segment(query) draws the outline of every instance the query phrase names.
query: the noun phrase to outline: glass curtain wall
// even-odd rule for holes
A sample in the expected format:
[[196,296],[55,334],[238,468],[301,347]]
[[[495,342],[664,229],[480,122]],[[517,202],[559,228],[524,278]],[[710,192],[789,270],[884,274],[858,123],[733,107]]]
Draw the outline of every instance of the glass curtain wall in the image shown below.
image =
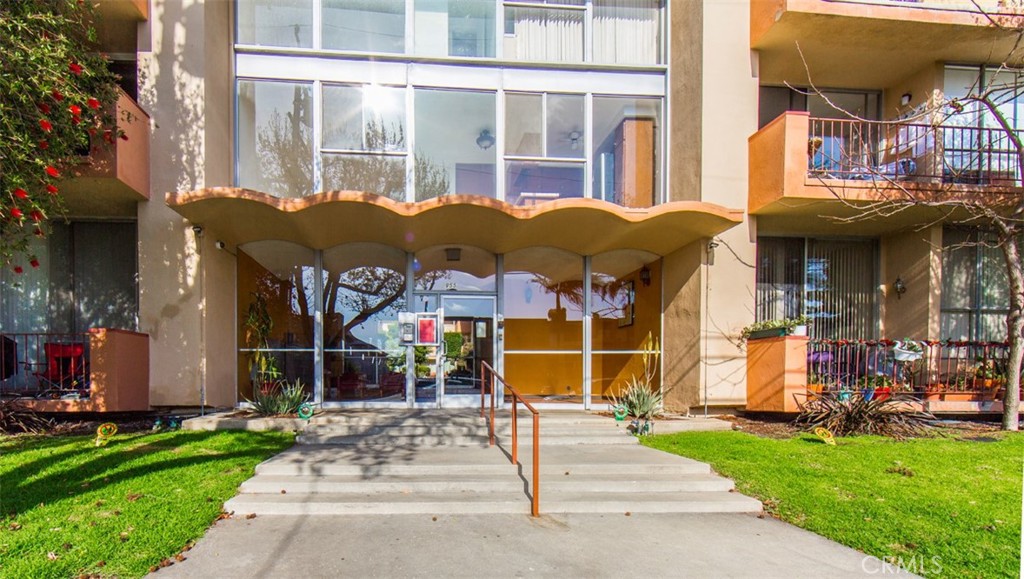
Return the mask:
[[313,191],[314,179],[312,130],[313,126],[312,95],[312,83],[238,80],[237,133],[237,185],[281,197],[300,197]]
[[506,202],[515,205],[528,205],[561,198],[583,197],[585,193],[584,175],[585,171],[585,116],[583,95],[527,93],[506,93],[505,104],[506,117],[505,128]]
[[441,196],[460,194],[496,197],[496,152],[494,139],[496,120],[496,93],[424,89],[415,89],[415,164],[416,202]]
[[315,312],[317,300],[315,256],[312,250],[292,243],[280,241],[260,241],[245,244],[237,249],[237,265],[238,342],[239,346],[238,369],[240,399],[252,400],[254,389],[273,387],[276,380],[299,381],[311,395],[315,381]]
[[[236,37],[240,45],[467,58],[495,58],[497,49],[496,28],[502,26],[502,58],[508,60],[580,63],[590,61],[605,64],[650,66],[663,63],[664,0],[530,0],[525,2],[494,0],[413,0],[411,15],[407,15],[406,0],[238,0]],[[407,19],[411,19],[414,40],[407,38]],[[320,22],[313,21],[319,3]],[[495,22],[501,10],[502,23]]]
[[399,345],[398,313],[407,309],[405,275],[406,257],[403,251],[372,243],[354,243],[328,249],[323,252],[322,289],[322,305],[324,360],[324,400],[330,401],[372,400],[405,401],[406,369],[405,348]]
[[596,256],[591,261],[591,289],[589,298],[591,306],[592,360],[591,394],[595,402],[609,401],[612,396],[619,396],[634,379],[643,383],[649,378],[651,387],[656,390],[660,388],[659,362],[656,354],[660,354],[660,349],[655,347],[655,339],[660,345],[660,322],[661,262],[655,255],[633,250],[622,250]]
[[807,316],[811,319],[809,333],[813,339],[873,339],[878,337],[877,270],[878,247],[876,240],[842,240],[790,238],[758,238],[756,302],[755,309],[757,321]]
[[323,106],[323,123],[321,148],[322,186],[323,190],[342,190],[374,193],[399,201],[404,201],[406,196],[406,159],[407,155],[405,89],[400,87],[388,87],[373,85],[350,86],[326,85],[322,88]]
[[505,255],[504,298],[505,340],[505,378],[525,395],[551,402],[583,402],[583,319],[585,300],[583,278],[583,259],[578,255],[551,248],[529,248]]

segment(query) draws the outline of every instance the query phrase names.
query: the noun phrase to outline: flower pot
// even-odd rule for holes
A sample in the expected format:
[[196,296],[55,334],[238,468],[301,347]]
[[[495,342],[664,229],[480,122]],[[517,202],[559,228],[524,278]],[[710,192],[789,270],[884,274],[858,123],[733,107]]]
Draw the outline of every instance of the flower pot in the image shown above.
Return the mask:
[[768,329],[756,330],[749,333],[748,340],[753,340],[767,338],[781,337],[787,335],[787,331],[786,328],[770,328]]
[[793,328],[791,335],[798,336],[808,336],[808,329],[806,325],[798,325]]

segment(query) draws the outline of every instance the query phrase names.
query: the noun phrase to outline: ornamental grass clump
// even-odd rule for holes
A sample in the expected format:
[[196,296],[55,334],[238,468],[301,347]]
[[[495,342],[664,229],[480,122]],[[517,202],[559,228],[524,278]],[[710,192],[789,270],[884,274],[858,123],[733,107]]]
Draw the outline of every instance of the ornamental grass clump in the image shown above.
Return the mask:
[[29,433],[36,434],[46,432],[53,426],[53,422],[25,406],[19,399],[0,400],[0,432],[7,434]]
[[834,436],[877,435],[900,439],[922,435],[926,433],[935,417],[929,413],[916,409],[910,398],[898,395],[888,398],[871,397],[866,399],[860,392],[841,392],[824,394],[805,403],[793,424],[807,431],[812,431],[816,428],[821,427],[828,429]]
[[252,400],[246,400],[251,404],[253,412],[261,416],[273,416],[296,415],[300,406],[309,400],[310,396],[300,380],[296,380],[293,384],[282,380],[256,389]]

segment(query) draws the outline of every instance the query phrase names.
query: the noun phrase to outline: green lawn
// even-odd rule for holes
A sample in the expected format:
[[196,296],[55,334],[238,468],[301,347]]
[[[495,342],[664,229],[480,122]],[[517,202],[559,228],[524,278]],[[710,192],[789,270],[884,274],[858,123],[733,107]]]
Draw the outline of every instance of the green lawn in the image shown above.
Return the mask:
[[648,446],[710,463],[716,471],[734,480],[739,491],[763,500],[767,510],[784,520],[879,558],[901,559],[918,572],[942,569],[941,576],[996,577],[1018,576],[1019,564],[1024,434],[985,433],[970,441],[952,435],[899,442],[879,437],[840,438],[836,447],[826,446],[810,434],[788,439],[770,439],[739,432],[708,432],[649,437],[643,442]]
[[294,435],[278,433],[208,432],[170,432],[115,435],[106,446],[96,447],[92,437],[0,437],[0,577],[73,577],[82,574],[100,574],[104,576],[135,577],[146,574],[150,567],[179,552],[185,545],[201,536],[221,511],[222,503],[235,494],[240,483],[252,475],[255,464],[291,445]]

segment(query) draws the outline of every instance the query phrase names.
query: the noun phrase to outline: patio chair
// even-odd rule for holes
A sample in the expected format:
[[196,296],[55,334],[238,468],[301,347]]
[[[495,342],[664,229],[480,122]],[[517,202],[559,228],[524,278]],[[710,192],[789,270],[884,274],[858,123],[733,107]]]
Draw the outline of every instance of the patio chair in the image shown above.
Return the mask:
[[81,396],[87,396],[89,386],[87,377],[88,372],[85,354],[85,345],[81,343],[48,343],[44,343],[44,352],[46,359],[43,372],[33,372],[34,376],[38,379],[41,387],[45,386],[39,396],[45,398],[58,398],[65,394],[76,392]]

